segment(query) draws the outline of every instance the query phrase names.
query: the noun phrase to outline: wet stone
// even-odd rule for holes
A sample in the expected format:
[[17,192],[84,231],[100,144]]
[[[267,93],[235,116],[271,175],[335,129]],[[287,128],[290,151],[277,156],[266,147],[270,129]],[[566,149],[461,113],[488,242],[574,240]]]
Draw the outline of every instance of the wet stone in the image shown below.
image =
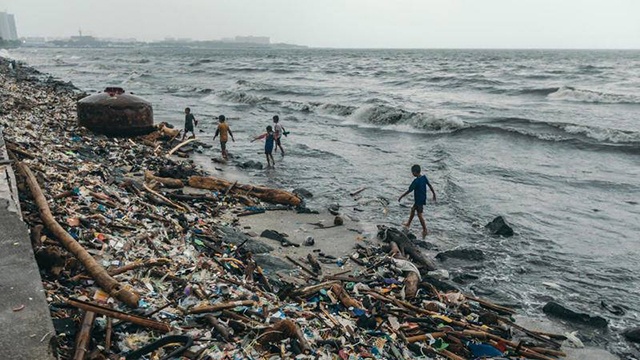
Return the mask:
[[514,236],[514,232],[512,228],[506,221],[502,216],[498,216],[493,220],[485,226],[491,233],[493,235],[508,237]]
[[557,317],[568,321],[582,324],[598,328],[603,328],[608,326],[607,320],[599,316],[592,316],[588,314],[584,313],[579,313],[572,310],[562,305],[555,302],[549,302],[542,309],[545,314]]
[[442,261],[444,261],[450,258],[472,261],[481,261],[485,259],[484,253],[478,249],[474,249],[460,248],[458,249],[448,250],[437,254],[436,258]]

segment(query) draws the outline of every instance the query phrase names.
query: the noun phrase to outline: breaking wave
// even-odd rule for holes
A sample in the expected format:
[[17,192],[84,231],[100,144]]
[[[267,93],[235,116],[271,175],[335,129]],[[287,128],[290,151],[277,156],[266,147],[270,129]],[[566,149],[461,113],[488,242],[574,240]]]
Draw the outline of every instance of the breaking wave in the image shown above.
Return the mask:
[[591,103],[614,104],[640,104],[640,96],[625,94],[617,94],[601,92],[596,91],[579,89],[567,86],[563,86],[556,91],[549,94],[548,98],[552,100],[578,102]]
[[506,117],[508,118],[498,118],[492,119],[486,122],[471,124],[455,131],[457,133],[478,133],[482,132],[515,134],[545,141],[564,142],[577,141],[581,143],[611,147],[612,146],[625,150],[630,150],[634,152],[640,151],[640,132],[629,131],[591,126],[573,124],[569,123],[562,123],[539,121],[523,118]]
[[366,125],[373,125],[388,129],[394,129],[402,131],[412,131],[416,130],[429,131],[450,132],[464,127],[465,123],[461,120],[455,117],[447,118],[442,118],[423,112],[413,112],[385,105],[368,105],[359,108],[351,114],[345,124]]
[[252,95],[245,92],[239,92],[227,90],[223,90],[222,92],[216,94],[220,99],[237,103],[252,105],[265,104],[276,104],[280,103],[279,101],[268,98],[270,97]]

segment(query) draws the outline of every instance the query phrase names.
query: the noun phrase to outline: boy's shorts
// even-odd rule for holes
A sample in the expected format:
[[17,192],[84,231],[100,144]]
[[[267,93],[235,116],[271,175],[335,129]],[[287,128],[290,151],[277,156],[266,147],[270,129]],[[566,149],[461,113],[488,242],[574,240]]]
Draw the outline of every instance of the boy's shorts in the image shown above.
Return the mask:
[[422,214],[424,209],[424,205],[421,205],[415,204],[414,203],[413,208],[418,214]]

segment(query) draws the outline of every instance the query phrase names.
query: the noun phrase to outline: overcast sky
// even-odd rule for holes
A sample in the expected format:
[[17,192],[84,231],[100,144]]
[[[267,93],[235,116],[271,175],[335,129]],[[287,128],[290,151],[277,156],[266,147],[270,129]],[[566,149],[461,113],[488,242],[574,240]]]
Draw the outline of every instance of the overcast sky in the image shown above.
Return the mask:
[[197,39],[217,39],[239,35],[271,36],[272,42],[283,42],[318,47],[381,48],[640,48],[640,0],[172,0],[0,0],[0,10],[15,14],[19,36],[75,36],[80,28],[86,34],[101,37],[133,37],[143,40],[158,40],[167,37],[181,37]]

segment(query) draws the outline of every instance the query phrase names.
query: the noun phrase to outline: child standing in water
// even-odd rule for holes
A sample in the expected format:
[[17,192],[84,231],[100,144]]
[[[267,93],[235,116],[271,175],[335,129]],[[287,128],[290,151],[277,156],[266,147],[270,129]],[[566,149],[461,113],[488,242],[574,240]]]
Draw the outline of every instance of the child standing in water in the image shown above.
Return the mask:
[[267,162],[267,167],[275,167],[275,162],[272,154],[273,152],[275,138],[272,126],[266,126],[266,132],[254,138],[251,142],[261,139],[265,138],[265,151]]
[[218,116],[219,124],[213,139],[214,141],[219,134],[220,136],[221,151],[224,159],[228,159],[228,154],[226,148],[226,144],[228,140],[228,136],[230,135],[233,142],[235,142],[235,140],[229,126],[225,121],[226,120],[224,115]]
[[284,156],[285,154],[284,150],[281,144],[281,139],[285,132],[284,128],[279,122],[279,117],[280,116],[277,115],[273,116],[274,128],[274,134],[276,153],[278,148],[279,147],[281,151],[281,155]]
[[194,124],[196,127],[198,123],[191,111],[189,107],[186,107],[184,113],[185,111],[185,118],[184,135],[183,133],[182,141],[184,141],[186,137],[188,132],[192,132],[192,137],[189,138],[195,138],[196,136],[195,137]]
[[410,168],[412,173],[415,178],[407,191],[398,198],[399,203],[403,197],[407,195],[412,191],[414,192],[414,205],[412,206],[409,218],[407,222],[403,224],[406,228],[409,228],[416,212],[417,212],[419,220],[422,226],[422,238],[424,239],[427,234],[427,227],[423,215],[424,205],[426,205],[427,193],[427,186],[428,186],[433,195],[433,201],[436,201],[436,195],[432,186],[425,175],[421,175],[421,167],[418,165],[414,165]]

